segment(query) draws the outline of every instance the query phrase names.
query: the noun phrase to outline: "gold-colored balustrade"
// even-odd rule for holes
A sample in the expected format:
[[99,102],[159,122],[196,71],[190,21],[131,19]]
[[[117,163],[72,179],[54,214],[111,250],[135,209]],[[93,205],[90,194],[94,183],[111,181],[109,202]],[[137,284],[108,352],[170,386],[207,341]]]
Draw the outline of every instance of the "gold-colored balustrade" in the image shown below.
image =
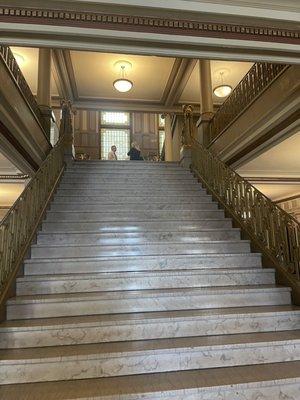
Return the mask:
[[280,272],[287,274],[288,278],[299,283],[300,279],[300,225],[298,221],[279,207],[263,194],[224,163],[207,149],[192,138],[192,169],[213,195],[238,222],[255,242],[259,244],[260,249],[280,268]]
[[22,95],[33,113],[38,121],[44,132],[47,132],[47,123],[31,90],[12,52],[8,46],[0,46],[0,59],[4,64],[8,70],[19,89]]
[[257,98],[267,89],[269,85],[277,79],[290,65],[282,64],[263,63],[259,62],[254,64],[238,85],[235,88],[231,94],[220,107],[211,121],[210,126],[210,143],[216,140],[228,126],[232,124],[252,103]]
[[62,137],[49,154],[35,175],[28,184],[23,192],[0,224],[0,297],[3,301],[4,292],[6,291],[10,281],[14,281],[18,268],[22,261],[46,210],[47,206],[54,191],[64,170],[64,158],[65,142]]

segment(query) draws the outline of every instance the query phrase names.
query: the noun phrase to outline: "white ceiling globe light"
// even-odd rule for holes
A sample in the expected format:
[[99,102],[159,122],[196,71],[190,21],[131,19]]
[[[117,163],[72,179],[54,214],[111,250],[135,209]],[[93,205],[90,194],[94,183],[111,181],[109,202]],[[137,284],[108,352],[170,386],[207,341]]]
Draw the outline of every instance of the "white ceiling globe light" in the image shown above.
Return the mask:
[[126,72],[132,68],[132,64],[127,61],[122,60],[115,63],[116,67],[120,68],[121,76],[121,77],[113,82],[113,85],[116,90],[122,93],[125,93],[129,91],[133,88],[133,82],[130,80],[126,78]]
[[214,88],[213,92],[215,95],[216,96],[220,98],[227,97],[232,91],[232,87],[229,85],[225,83],[223,78],[225,73],[226,73],[226,70],[221,70],[220,73],[220,84]]
[[222,84],[224,85],[220,85],[216,87],[215,87],[214,91],[213,91],[216,96],[221,98],[223,97],[227,97],[232,91],[232,87],[229,85],[228,85]]
[[127,92],[131,90],[133,86],[133,84],[130,80],[123,78],[122,78],[115,81],[114,81],[113,85],[116,90],[123,93]]

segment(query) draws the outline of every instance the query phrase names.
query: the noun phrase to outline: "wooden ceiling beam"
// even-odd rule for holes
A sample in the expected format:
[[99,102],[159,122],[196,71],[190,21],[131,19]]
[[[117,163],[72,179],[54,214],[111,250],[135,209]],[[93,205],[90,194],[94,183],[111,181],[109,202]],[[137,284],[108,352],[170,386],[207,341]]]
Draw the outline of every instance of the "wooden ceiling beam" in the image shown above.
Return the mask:
[[79,99],[74,70],[73,67],[70,51],[68,50],[54,49],[52,57],[53,57],[54,74],[60,97],[62,97],[72,101],[76,101]]
[[180,58],[176,58],[164,91],[161,101],[166,107],[172,106],[178,103],[183,92],[194,69],[198,60],[196,59]]

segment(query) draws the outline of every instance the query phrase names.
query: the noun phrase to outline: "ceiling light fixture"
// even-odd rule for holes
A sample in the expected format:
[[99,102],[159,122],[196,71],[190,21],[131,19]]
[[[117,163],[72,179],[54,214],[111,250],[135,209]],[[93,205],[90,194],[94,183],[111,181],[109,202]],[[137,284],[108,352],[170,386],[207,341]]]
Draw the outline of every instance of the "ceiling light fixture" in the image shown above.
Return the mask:
[[14,52],[13,53],[14,57],[19,67],[22,67],[25,63],[25,59],[21,54]]
[[221,82],[221,84],[214,88],[213,93],[218,97],[223,98],[221,97],[226,97],[232,92],[232,88],[230,85],[226,84],[224,84],[223,80],[223,76],[224,72],[220,72]]
[[121,74],[121,78],[118,79],[113,82],[113,85],[116,90],[122,93],[125,93],[131,90],[133,86],[133,82],[126,78],[125,73],[126,75],[126,62],[120,62]]

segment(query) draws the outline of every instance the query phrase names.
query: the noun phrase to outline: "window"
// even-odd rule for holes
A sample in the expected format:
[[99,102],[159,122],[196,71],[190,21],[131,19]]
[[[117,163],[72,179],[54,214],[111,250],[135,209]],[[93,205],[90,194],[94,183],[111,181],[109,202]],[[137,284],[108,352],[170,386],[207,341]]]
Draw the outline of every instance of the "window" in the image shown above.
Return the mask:
[[159,155],[161,155],[165,140],[165,119],[162,114],[159,114],[159,127],[158,125],[159,133]]
[[163,153],[162,152],[163,146],[164,146],[165,138],[165,131],[163,130],[159,130],[159,154]]
[[108,157],[108,154],[111,149],[111,146],[115,145],[117,148],[117,153],[118,160],[124,160],[128,158],[127,154],[130,148],[130,113],[124,112],[118,112],[103,111],[101,114],[101,159],[105,161]]
[[130,114],[126,112],[111,112],[103,111],[105,112],[101,112],[101,125],[115,125],[119,126],[120,125],[125,126],[129,126],[130,124]]
[[159,114],[159,129],[164,129],[165,127],[165,119],[163,115],[164,114]]
[[117,149],[116,155],[117,153],[118,160],[123,160],[128,159],[127,154],[130,148],[130,131],[131,130],[127,129],[101,128],[101,159],[106,160],[108,156],[109,151],[111,150],[111,146],[116,145]]

